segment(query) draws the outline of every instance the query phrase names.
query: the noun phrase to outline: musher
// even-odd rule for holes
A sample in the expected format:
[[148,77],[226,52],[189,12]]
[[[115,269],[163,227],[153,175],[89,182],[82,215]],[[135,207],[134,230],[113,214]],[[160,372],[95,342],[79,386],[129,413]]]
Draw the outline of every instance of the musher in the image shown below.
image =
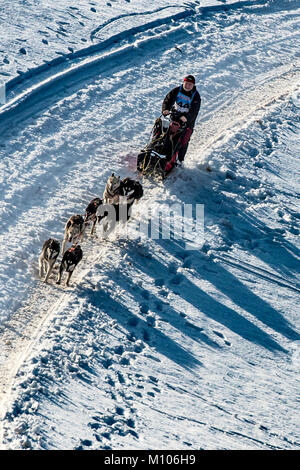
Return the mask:
[[181,143],[181,147],[179,151],[178,158],[179,162],[183,162],[194,127],[201,105],[201,97],[195,86],[195,77],[191,75],[187,75],[184,79],[182,85],[174,88],[165,97],[162,104],[162,114],[167,115],[173,112],[180,116],[181,121],[186,124],[185,134]]

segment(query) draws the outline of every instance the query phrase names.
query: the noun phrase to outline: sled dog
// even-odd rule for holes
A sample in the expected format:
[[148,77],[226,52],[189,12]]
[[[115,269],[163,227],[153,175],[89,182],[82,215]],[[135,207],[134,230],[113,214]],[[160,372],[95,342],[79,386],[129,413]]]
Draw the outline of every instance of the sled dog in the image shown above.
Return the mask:
[[92,199],[88,205],[85,210],[85,216],[84,220],[85,226],[86,227],[91,223],[92,225],[90,234],[93,235],[95,231],[95,227],[97,220],[97,211],[100,205],[103,204],[103,200],[97,197],[97,198]]
[[47,283],[49,277],[53,269],[55,263],[60,252],[60,242],[52,238],[51,238],[44,242],[41,253],[39,257],[39,274],[42,279],[46,270],[46,274],[44,280]]
[[[104,202],[103,206],[99,205],[97,210],[98,218],[98,222],[103,221],[103,228],[106,236],[114,230],[116,221],[125,223],[130,219],[133,205],[136,202],[143,196],[143,190],[142,186],[139,182],[128,177],[120,181],[120,177],[116,178],[113,173],[112,175],[108,180],[103,196]],[[109,221],[111,226],[109,230],[108,229]],[[107,207],[109,205],[112,207]]]
[[70,242],[77,243],[83,239],[85,228],[84,220],[82,216],[77,214],[70,217],[65,226],[65,229],[62,250],[62,254],[66,253],[65,252],[67,242],[72,243]]
[[103,195],[103,199],[105,204],[118,204],[119,202],[120,191],[121,185],[120,176],[116,177],[113,172],[112,175],[108,178]]
[[72,247],[67,250],[66,251],[63,255],[62,261],[61,262],[57,279],[57,284],[61,284],[61,278],[64,271],[68,272],[67,277],[65,284],[67,286],[69,286],[69,282],[74,271],[77,265],[81,260],[83,256],[83,253],[81,248],[80,245],[73,245]]

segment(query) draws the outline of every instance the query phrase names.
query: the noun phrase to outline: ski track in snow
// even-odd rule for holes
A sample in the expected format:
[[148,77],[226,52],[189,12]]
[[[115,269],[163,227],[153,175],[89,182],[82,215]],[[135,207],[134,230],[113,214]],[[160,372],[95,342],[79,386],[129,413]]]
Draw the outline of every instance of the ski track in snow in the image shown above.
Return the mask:
[[[3,183],[1,276],[3,285],[1,302],[2,340],[1,389],[4,442],[6,446],[18,448],[160,448],[162,443],[166,448],[291,448],[297,446],[296,423],[287,426],[281,415],[293,414],[292,400],[278,399],[281,383],[290,379],[297,365],[289,355],[300,338],[294,327],[293,298],[300,291],[297,276],[298,251],[294,243],[299,230],[297,203],[289,176],[293,166],[293,149],[286,148],[290,163],[281,160],[277,145],[283,148],[300,126],[296,109],[290,97],[297,87],[298,67],[295,44],[299,40],[293,9],[281,9],[276,4],[202,14],[180,20],[169,29],[159,24],[152,33],[168,41],[153,40],[157,48],[154,55],[152,40],[143,41],[145,31],[135,34],[140,46],[106,62],[96,77],[84,77],[84,83],[67,82],[57,101],[44,99],[43,107],[23,110],[31,117],[7,135],[0,148]],[[47,286],[37,283],[37,258],[43,241],[51,235],[61,239],[65,222],[70,215],[83,212],[90,199],[101,194],[111,169],[127,177],[124,157],[134,153],[145,143],[165,92],[185,74],[191,62],[199,82],[203,100],[199,123],[192,140],[185,169],[172,175],[164,186],[145,183],[145,197],[135,208],[135,219],[141,218],[146,207],[177,202],[205,202],[206,220],[206,242],[200,253],[188,253],[176,242],[127,241],[115,239],[103,243],[87,237],[83,243],[84,259],[74,274],[75,289],[64,290],[51,284]],[[268,392],[277,404],[276,421],[263,403]],[[70,424],[83,405],[86,410],[81,417],[75,437],[69,431]],[[223,378],[215,364],[221,353],[227,365]],[[47,410],[52,424],[50,432],[43,427],[42,416]],[[200,402],[205,419],[196,419],[194,411]],[[276,308],[282,294],[286,299],[286,312]],[[176,79],[169,63],[180,60]],[[59,418],[54,413],[55,405],[66,410]],[[277,192],[268,184],[268,175],[273,175]],[[95,400],[99,403],[99,410],[85,404]],[[280,168],[283,181],[275,175],[275,166]],[[278,365],[272,364],[272,354],[278,354]],[[179,386],[182,372],[185,376],[185,387]],[[262,373],[258,366],[262,359],[266,362]],[[244,358],[239,362],[239,340]],[[185,405],[180,413],[177,407],[181,399]],[[281,290],[277,295],[272,291],[274,284]],[[154,424],[159,415],[160,431]],[[153,80],[158,86],[153,97]],[[131,102],[141,112],[137,116]],[[294,381],[289,389],[293,396]]]

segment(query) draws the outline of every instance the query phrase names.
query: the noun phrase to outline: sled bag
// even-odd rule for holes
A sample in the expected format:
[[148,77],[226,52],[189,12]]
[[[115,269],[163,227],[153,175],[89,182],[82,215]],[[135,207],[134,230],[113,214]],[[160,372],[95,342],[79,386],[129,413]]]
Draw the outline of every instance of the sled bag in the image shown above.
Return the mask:
[[166,159],[154,154],[150,151],[151,152],[143,152],[138,155],[137,160],[137,170],[143,173],[155,171],[161,172],[165,170],[164,169],[166,165]]

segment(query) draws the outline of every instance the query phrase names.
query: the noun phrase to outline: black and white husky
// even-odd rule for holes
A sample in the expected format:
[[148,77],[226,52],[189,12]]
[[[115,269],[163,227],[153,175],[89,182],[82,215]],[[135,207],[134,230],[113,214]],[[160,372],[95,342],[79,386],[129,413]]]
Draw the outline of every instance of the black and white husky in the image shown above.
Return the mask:
[[46,271],[45,279],[44,277],[44,282],[47,282],[50,275],[53,269],[55,263],[60,252],[60,242],[52,238],[51,238],[44,242],[41,253],[39,257],[39,274],[42,279],[43,276]]
[[84,218],[80,215],[77,214],[70,217],[65,226],[64,238],[63,241],[62,250],[62,254],[66,253],[65,252],[67,242],[72,243],[77,243],[83,239],[85,228]]
[[[102,219],[103,221],[104,234],[108,235],[115,227],[116,222],[126,223],[130,218],[134,202],[138,202],[143,195],[143,187],[139,182],[128,177],[121,180],[113,174],[112,174],[108,181],[103,194],[103,204],[98,207],[97,213],[99,223]],[[109,230],[108,229],[109,222],[111,226]]]
[[61,278],[64,271],[68,272],[67,277],[65,284],[67,286],[69,286],[69,282],[74,271],[77,265],[81,260],[83,256],[83,253],[81,248],[80,245],[73,245],[72,247],[67,250],[66,251],[63,255],[62,261],[61,262],[57,279],[57,284],[61,284]]
[[127,222],[131,215],[131,209],[134,202],[139,200],[143,195],[143,190],[142,186],[139,182],[128,177],[122,180],[121,181],[120,176],[116,177],[113,172],[112,175],[108,178],[103,195],[103,199],[97,197],[91,200],[85,210],[85,215],[84,222],[87,227],[92,222],[91,234],[95,234],[95,227],[97,222],[103,221],[103,228],[106,235],[108,235],[108,223],[111,222],[113,226],[109,231],[109,233],[113,230],[116,222]]

